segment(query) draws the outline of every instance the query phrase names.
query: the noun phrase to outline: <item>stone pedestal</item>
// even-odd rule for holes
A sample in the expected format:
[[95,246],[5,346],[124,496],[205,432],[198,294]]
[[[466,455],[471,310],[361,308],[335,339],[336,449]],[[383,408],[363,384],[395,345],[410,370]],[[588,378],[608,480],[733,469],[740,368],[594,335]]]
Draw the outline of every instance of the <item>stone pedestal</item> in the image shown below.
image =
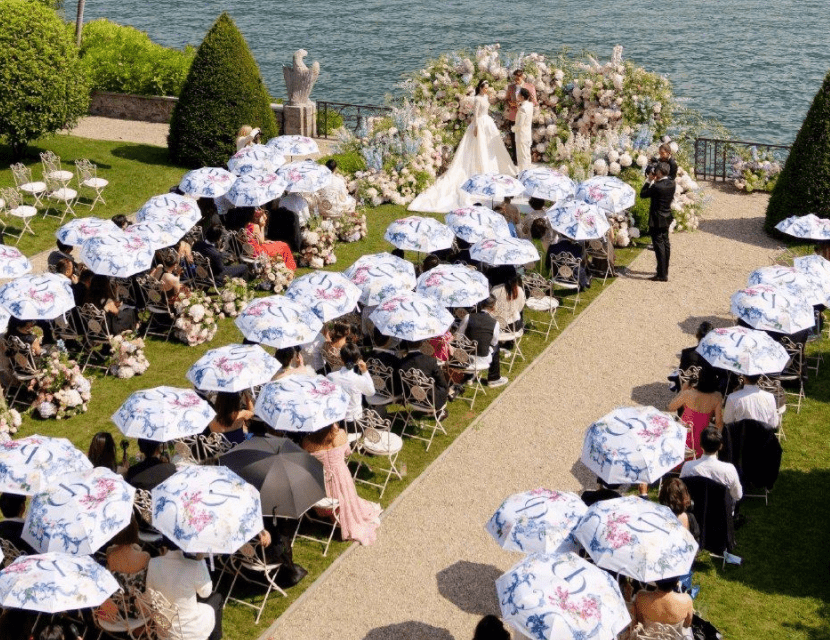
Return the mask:
[[316,137],[317,132],[316,127],[316,103],[309,103],[305,105],[286,105],[283,107],[284,129],[281,133],[288,135],[301,135],[309,137]]

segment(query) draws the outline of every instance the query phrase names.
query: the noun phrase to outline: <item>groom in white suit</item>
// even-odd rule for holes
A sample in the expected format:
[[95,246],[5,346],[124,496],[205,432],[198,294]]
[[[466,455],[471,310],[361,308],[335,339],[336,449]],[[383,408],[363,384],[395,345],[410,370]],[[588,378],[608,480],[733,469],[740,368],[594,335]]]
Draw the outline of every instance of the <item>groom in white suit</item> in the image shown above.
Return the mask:
[[517,111],[515,124],[512,129],[515,135],[516,145],[517,164],[520,172],[531,167],[531,162],[533,104],[530,99],[530,93],[527,88],[523,87],[519,90],[517,98],[519,105]]

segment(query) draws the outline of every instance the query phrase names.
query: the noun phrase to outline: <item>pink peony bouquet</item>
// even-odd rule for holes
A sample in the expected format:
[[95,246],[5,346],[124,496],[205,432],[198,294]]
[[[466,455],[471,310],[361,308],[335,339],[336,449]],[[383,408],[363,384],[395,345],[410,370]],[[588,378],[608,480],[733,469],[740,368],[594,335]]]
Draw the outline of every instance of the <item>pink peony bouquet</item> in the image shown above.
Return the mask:
[[266,255],[257,256],[257,258],[253,265],[253,271],[255,278],[254,283],[257,288],[277,294],[285,290],[289,284],[293,281],[294,276],[294,272],[286,266],[282,257],[278,256],[270,257]]
[[214,312],[219,319],[230,318],[236,317],[252,298],[252,294],[245,280],[241,278],[227,278],[225,283],[221,289],[218,298],[213,298],[212,301]]
[[108,362],[108,370],[110,374],[122,379],[127,379],[137,375],[142,375],[149,367],[149,362],[144,352],[145,346],[144,340],[133,331],[126,331],[110,338],[110,356]]
[[84,377],[78,364],[65,353],[57,350],[43,357],[40,374],[30,383],[30,387],[37,395],[33,405],[41,418],[63,419],[86,412],[91,395],[91,387],[92,379]]

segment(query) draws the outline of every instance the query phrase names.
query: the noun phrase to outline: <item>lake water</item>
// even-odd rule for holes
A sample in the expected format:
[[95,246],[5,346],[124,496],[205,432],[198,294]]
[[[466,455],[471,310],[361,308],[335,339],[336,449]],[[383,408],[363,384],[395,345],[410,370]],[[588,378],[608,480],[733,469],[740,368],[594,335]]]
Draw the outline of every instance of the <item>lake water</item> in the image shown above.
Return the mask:
[[[625,57],[672,79],[676,94],[703,113],[720,119],[740,140],[790,144],[830,64],[830,20],[826,0],[750,0],[669,2],[565,0],[518,0],[510,3],[491,0],[282,0],[236,0],[229,11],[248,41],[272,95],[285,96],[281,65],[290,62],[296,48],[308,50],[307,64],[318,59],[322,71],[311,98],[339,102],[382,103],[386,94],[394,94],[402,77],[443,52],[499,42],[504,51],[554,53],[567,46],[573,51],[589,50],[606,59],[615,44],[623,44]],[[230,5],[224,0],[170,0],[155,3],[144,0],[86,0],[86,20],[102,17],[139,28],[166,46],[198,45],[216,17]]]

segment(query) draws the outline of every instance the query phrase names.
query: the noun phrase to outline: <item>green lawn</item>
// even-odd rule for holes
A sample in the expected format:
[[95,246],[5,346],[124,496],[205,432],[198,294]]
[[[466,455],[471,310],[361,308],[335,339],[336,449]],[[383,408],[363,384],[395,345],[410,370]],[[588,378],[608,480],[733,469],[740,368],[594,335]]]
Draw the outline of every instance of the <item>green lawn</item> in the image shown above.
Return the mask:
[[[830,495],[830,429],[827,404],[830,400],[830,351],[827,338],[810,348],[825,353],[827,359],[817,376],[812,376],[800,415],[788,410],[783,423],[787,436],[781,476],[766,508],[761,500],[749,500],[745,510],[751,521],[738,532],[738,553],[746,559],[746,566],[725,568],[703,559],[695,580],[703,586],[696,607],[732,640],[774,639],[816,640],[830,638],[828,570],[830,552],[826,551],[828,510],[826,495]],[[93,433],[105,429],[121,439],[109,418],[132,391],[164,384],[187,387],[185,372],[207,349],[242,340],[232,320],[223,320],[212,343],[195,347],[149,338],[146,349],[151,365],[146,375],[123,381],[95,374],[89,413],[63,421],[44,421],[26,416],[20,437],[33,433],[66,436],[85,452]],[[165,149],[136,144],[103,142],[59,136],[32,147],[29,162],[40,173],[36,151],[49,148],[62,157],[65,169],[71,167],[71,160],[86,157],[99,165],[99,174],[112,182],[104,194],[108,205],[96,207],[94,214],[107,217],[135,211],[150,197],[178,182],[184,171],[167,163]],[[225,637],[231,640],[253,640],[278,616],[347,548],[348,544],[334,541],[327,558],[322,558],[320,545],[300,540],[295,546],[295,559],[309,570],[309,577],[289,591],[289,598],[272,596],[259,626],[253,626],[254,611],[231,603],[225,611]],[[445,423],[449,435],[437,437],[428,453],[423,442],[407,439],[398,464],[407,468],[405,480],[391,482],[381,502],[386,508],[502,391],[496,388],[477,398],[474,412],[466,402],[450,403],[450,417]],[[328,268],[341,271],[361,255],[390,249],[381,234],[390,221],[404,214],[403,207],[383,206],[368,211],[370,236],[358,243],[337,246],[338,263]],[[57,220],[37,218],[33,224],[38,236],[26,238],[19,246],[26,254],[52,247]],[[509,377],[513,379],[546,345],[538,334],[528,333],[522,345],[527,361],[518,361]],[[583,295],[578,314],[603,290],[598,281]],[[551,331],[550,342],[575,317],[563,309],[557,314],[560,330]],[[618,264],[630,263],[638,249],[618,250]],[[377,501],[378,491],[358,484],[360,495]],[[1,186],[14,184],[9,170],[0,171]],[[89,210],[79,206],[80,215],[87,215]],[[6,166],[8,154],[0,147]]]

